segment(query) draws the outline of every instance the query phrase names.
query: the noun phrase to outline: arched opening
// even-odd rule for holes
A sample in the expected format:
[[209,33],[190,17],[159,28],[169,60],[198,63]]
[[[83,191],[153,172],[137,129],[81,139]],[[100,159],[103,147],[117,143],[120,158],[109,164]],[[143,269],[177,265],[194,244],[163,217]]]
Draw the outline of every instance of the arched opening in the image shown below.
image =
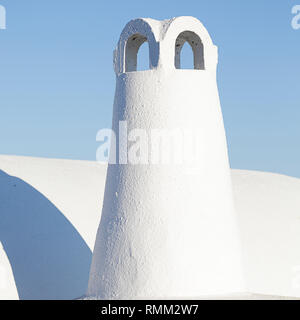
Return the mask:
[[[191,62],[192,61],[192,69],[201,70],[205,70],[204,55],[204,51],[203,44],[200,38],[196,33],[189,31],[185,31],[180,33],[177,38],[175,44],[175,69],[187,69],[183,66],[191,65],[187,61],[188,56]],[[185,50],[182,52],[183,47],[187,42],[192,49],[193,55],[193,61],[192,59]],[[184,65],[182,61],[184,57]],[[184,56],[181,54],[184,53]]]
[[[128,72],[140,70],[145,70],[149,69],[149,49],[148,42],[146,37],[140,34],[134,34],[127,40],[125,48],[125,72]],[[140,50],[139,50],[141,46],[143,47],[139,55],[139,64],[138,61],[138,54]]]
[[137,54],[137,71],[148,70],[149,68],[149,46],[148,41],[145,41],[140,47]]
[[194,69],[194,63],[193,52],[191,47],[188,42],[185,42],[182,47],[181,49],[180,56],[180,69]]

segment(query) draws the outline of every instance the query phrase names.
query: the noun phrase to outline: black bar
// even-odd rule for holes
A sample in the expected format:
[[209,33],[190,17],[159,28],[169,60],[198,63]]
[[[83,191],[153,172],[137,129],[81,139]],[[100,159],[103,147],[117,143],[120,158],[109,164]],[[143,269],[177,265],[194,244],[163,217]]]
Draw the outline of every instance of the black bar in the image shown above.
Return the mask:
[[255,300],[215,300],[133,300],[127,301],[77,300],[71,301],[0,301],[0,319],[55,319],[73,320],[80,318],[85,320],[112,319],[154,319],[158,318],[169,319],[213,319],[216,317],[223,319],[229,317],[243,320],[250,317],[254,320],[263,315],[269,318],[272,315],[276,315],[276,317],[286,319],[289,313],[293,313],[296,318],[300,309],[300,301],[284,300],[277,301]]

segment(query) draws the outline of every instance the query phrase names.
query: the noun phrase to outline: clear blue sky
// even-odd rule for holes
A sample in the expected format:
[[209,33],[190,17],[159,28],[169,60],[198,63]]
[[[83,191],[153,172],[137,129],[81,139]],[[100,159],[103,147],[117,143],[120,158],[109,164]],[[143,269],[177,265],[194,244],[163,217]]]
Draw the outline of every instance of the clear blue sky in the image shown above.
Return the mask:
[[144,1],[138,0],[107,1],[95,0],[78,1],[64,0],[0,0],[7,10],[7,29],[0,32],[0,154],[6,154],[94,160],[97,146],[95,139],[96,133],[101,128],[110,127],[114,92],[115,78],[112,66],[112,53],[124,25],[133,18],[144,17],[164,19],[182,15],[192,15],[200,19],[208,30],[219,50],[218,80],[222,107],[228,140],[230,160],[232,168],[252,169],[277,172],[300,177],[300,30],[293,30],[291,26],[292,15],[291,10],[300,0],[255,0],[251,1],[231,0]]

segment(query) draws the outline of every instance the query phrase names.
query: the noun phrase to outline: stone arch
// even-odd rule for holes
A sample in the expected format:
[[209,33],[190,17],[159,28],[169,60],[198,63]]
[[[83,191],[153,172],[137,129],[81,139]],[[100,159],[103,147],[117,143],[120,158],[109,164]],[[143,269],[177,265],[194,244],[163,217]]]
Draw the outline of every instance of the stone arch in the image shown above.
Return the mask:
[[125,47],[125,72],[136,71],[137,71],[137,62],[138,52],[140,48],[144,43],[148,41],[146,37],[143,35],[137,33],[137,34],[132,35],[127,41]]
[[207,30],[199,20],[193,17],[187,16],[184,16],[172,19],[167,22],[163,30],[161,46],[160,51],[161,51],[160,58],[160,64],[172,68],[179,68],[180,64],[180,54],[182,47],[185,42],[188,42],[192,48],[194,55],[194,69],[200,70],[215,71],[216,69],[218,57],[217,48],[213,43],[211,38]]
[[205,69],[204,58],[204,51],[203,44],[200,38],[195,32],[189,31],[184,31],[180,33],[176,39],[175,44],[175,57],[174,61],[176,70],[181,68],[181,53],[183,45],[187,42],[190,46],[192,49],[194,58],[193,61],[194,65],[194,69],[199,70],[203,70]]
[[121,34],[117,47],[114,52],[114,67],[117,74],[126,72],[135,71],[137,62],[137,54],[140,47],[147,40],[149,47],[149,65],[150,69],[156,68],[158,64],[159,54],[159,42],[158,42],[154,32],[157,28],[156,27],[157,21],[150,19],[136,19],[131,21],[126,25]]

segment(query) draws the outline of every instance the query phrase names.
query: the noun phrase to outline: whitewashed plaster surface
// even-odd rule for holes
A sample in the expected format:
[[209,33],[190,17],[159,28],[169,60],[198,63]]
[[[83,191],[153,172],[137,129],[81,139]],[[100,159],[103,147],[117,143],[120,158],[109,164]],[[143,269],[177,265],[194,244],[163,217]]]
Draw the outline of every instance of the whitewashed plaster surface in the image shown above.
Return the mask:
[[[201,157],[193,165],[183,164],[178,166],[170,164],[139,165],[133,164],[109,164],[101,221],[95,246],[87,295],[99,297],[103,299],[124,299],[171,296],[175,297],[220,294],[244,291],[240,246],[236,215],[234,210],[225,134],[216,80],[217,50],[202,23],[193,17],[180,17],[167,21],[158,21],[151,19],[139,19],[129,22],[123,30],[115,54],[116,88],[112,127],[118,136],[119,121],[127,121],[128,132],[134,129],[144,129],[150,137],[152,129],[177,130],[188,129],[200,132]],[[180,52],[174,54],[185,41],[190,41],[195,53],[195,70],[186,70],[178,69]],[[150,70],[136,72],[136,56],[139,46],[147,38],[150,55]],[[186,174],[192,168],[196,174]],[[119,161],[122,155],[117,153]]]
[[[106,179],[106,165],[89,162],[0,156],[0,242],[0,299],[72,299],[85,295],[108,299],[121,298],[163,298],[243,295],[247,292],[275,296],[300,296],[299,212],[300,204],[299,197],[300,183],[298,179],[272,174],[243,171],[229,171],[226,141],[216,81],[217,49],[203,25],[193,17],[180,17],[169,20],[137,19],[129,22],[122,32],[114,57],[114,66],[117,77],[113,122],[113,129],[118,133],[119,121],[127,120],[128,129],[144,129],[148,133],[153,129],[196,129],[201,131],[201,159],[193,167],[193,174],[188,174],[186,165],[109,165]],[[149,44],[150,70],[136,72],[136,55],[141,44],[147,40]],[[180,70],[180,51],[185,41],[189,41],[194,53],[194,70]],[[96,238],[96,242],[92,261],[92,249]]]
[[[66,249],[60,242],[64,238],[55,239],[65,227],[65,221],[58,223],[55,230],[39,227],[47,217],[42,210],[37,210],[38,222],[25,230],[20,227],[20,215],[29,220],[32,218],[32,211],[40,207],[36,192],[48,201],[45,208],[54,206],[59,212],[47,209],[49,216],[62,215],[71,225],[74,233],[79,233],[81,241],[74,241],[69,260],[86,259],[85,250],[80,249],[83,242],[87,245],[89,252],[88,259],[90,260],[100,219],[106,175],[106,165],[91,162],[8,156],[2,155],[0,161],[0,242],[6,242],[3,250],[0,245],[0,264],[7,280],[0,284],[0,299],[22,298],[20,299],[64,299],[77,298],[85,294],[87,285],[88,271],[86,267],[81,265],[79,273],[85,274],[86,283],[74,290],[72,282],[67,278],[54,278],[53,274],[68,273],[74,277],[78,272],[78,266],[67,264],[57,264],[56,257],[61,257]],[[299,275],[300,257],[299,251],[300,235],[300,179],[272,173],[238,170],[231,170],[235,203],[240,222],[243,245],[243,263],[247,282],[246,291],[270,296],[300,297]],[[15,205],[23,196],[30,197],[32,204],[25,206]],[[35,243],[43,239],[40,250],[35,250]],[[23,243],[26,244],[26,257],[21,256],[20,261],[16,258],[24,253]],[[48,273],[52,279],[51,286],[47,280]],[[5,247],[12,248],[9,253],[5,253]],[[48,251],[57,253],[49,256]],[[64,237],[71,237],[69,232]],[[30,281],[26,281],[26,277],[30,277]],[[2,227],[5,219],[5,228]],[[231,298],[237,298],[236,294]]]

